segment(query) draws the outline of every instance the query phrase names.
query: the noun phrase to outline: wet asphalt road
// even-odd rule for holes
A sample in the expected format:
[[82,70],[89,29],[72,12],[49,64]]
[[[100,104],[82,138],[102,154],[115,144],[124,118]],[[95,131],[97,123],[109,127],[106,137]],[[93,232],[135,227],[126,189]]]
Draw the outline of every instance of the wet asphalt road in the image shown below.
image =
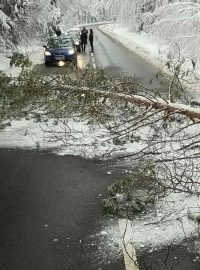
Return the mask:
[[160,70],[142,58],[132,52],[127,48],[126,48],[117,41],[110,38],[106,35],[100,31],[96,29],[95,32],[95,57],[97,64],[97,66],[102,67],[110,74],[116,76],[123,74],[127,76],[133,76],[141,83],[146,87],[152,89],[162,89],[164,84],[166,88],[169,84],[168,80],[164,80],[162,75],[157,76]]
[[[106,241],[107,245],[101,245],[101,237],[100,232],[105,229],[104,224],[116,224],[117,220],[112,221],[102,213],[102,199],[98,194],[105,194],[106,187],[119,177],[118,173],[110,175],[106,174],[106,163],[69,156],[62,157],[46,152],[37,152],[25,150],[1,149],[0,154],[0,248],[0,270],[125,270],[120,248],[118,254],[113,257],[109,253],[114,248],[109,246],[110,242]],[[139,262],[142,270],[169,270],[173,264],[173,270],[200,270],[200,260],[194,261],[197,255],[193,247],[190,248],[192,252],[187,251],[187,241],[185,246],[173,247],[168,257],[168,247],[155,251],[149,255],[137,253]],[[167,257],[167,266],[163,262]]]
[[[140,265],[140,270],[199,270],[200,268],[200,258],[198,253],[195,249],[193,244],[192,244],[195,240],[193,239],[189,240],[189,239],[184,241],[182,245],[177,246],[172,244],[170,245],[154,251],[150,253],[146,252],[140,253],[138,251],[138,256],[137,258]],[[191,247],[191,243],[193,247],[193,248],[189,250],[188,248]]]
[[[100,193],[104,193],[107,186],[114,181],[115,176],[107,175],[102,168],[102,164],[91,160],[87,160],[76,157],[60,157],[53,154],[19,150],[8,150],[0,149],[0,181],[1,185],[0,192],[0,270],[95,270],[99,269],[106,270],[110,269],[117,270],[124,270],[122,258],[118,259],[108,265],[108,261],[99,261],[98,264],[94,264],[95,258],[94,259],[95,247],[91,253],[90,238],[92,234],[101,232],[100,223],[107,219],[102,214],[102,199],[97,197]],[[98,251],[98,240],[95,246]],[[101,251],[97,252],[101,257]]]

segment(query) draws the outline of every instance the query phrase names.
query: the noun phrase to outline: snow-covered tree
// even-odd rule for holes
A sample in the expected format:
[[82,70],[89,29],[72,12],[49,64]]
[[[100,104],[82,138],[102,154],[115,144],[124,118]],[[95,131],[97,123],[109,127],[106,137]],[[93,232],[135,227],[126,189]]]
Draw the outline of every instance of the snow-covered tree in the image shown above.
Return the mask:
[[0,0],[0,40],[2,47],[11,47],[20,43],[26,43],[31,42],[35,39],[41,38],[50,26],[55,25],[60,17],[60,12],[59,3],[54,0],[46,0],[48,1],[40,0],[36,1],[32,0]]
[[128,28],[131,31],[138,32],[143,31],[149,34],[149,36],[153,37],[160,41],[160,43],[165,45],[166,51],[162,53],[168,58],[170,55],[170,59],[176,59],[177,55],[181,54],[190,64],[193,60],[200,61],[200,46],[199,48],[200,38],[199,34],[200,30],[200,0],[123,0],[125,1],[112,0],[108,1],[102,0],[101,2],[109,11],[111,16],[117,15],[117,26]]

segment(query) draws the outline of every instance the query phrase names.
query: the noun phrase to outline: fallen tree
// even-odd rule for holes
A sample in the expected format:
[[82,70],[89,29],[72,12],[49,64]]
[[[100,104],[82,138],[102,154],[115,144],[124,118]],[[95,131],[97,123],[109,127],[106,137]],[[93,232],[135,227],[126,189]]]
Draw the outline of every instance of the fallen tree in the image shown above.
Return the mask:
[[[185,104],[180,104],[180,99],[173,97],[174,103],[168,101],[161,96],[143,87],[133,79],[122,78],[115,80],[106,76],[103,71],[77,71],[46,78],[25,70],[18,78],[11,78],[1,74],[0,79],[1,90],[0,95],[0,120],[3,125],[1,131],[6,131],[7,125],[11,125],[14,119],[27,119],[30,127],[31,118],[34,113],[34,122],[38,122],[38,125],[42,131],[42,141],[48,142],[51,148],[56,147],[67,149],[72,147],[74,155],[77,146],[82,149],[81,155],[102,158],[120,160],[120,164],[132,170],[127,180],[123,179],[110,189],[112,198],[105,203],[109,212],[113,202],[124,198],[124,189],[126,193],[126,201],[129,205],[128,211],[145,211],[150,203],[155,205],[159,202],[159,212],[169,204],[172,210],[159,216],[155,213],[156,219],[152,220],[148,227],[166,224],[175,216],[175,222],[179,221],[182,232],[182,239],[199,233],[199,209],[198,200],[200,193],[200,170],[199,166],[200,150],[200,136],[199,125],[200,110],[189,105],[185,99]],[[184,232],[184,223],[189,218],[194,224],[191,230]],[[149,197],[142,198],[141,193],[135,194],[135,188],[144,189]],[[178,205],[180,198],[176,195],[181,195],[182,201],[186,202],[182,210]],[[41,149],[41,142],[37,142],[37,150]],[[31,130],[26,130],[24,136],[28,136]],[[107,149],[102,154],[101,147]],[[93,141],[88,139],[92,133]],[[187,203],[191,197],[192,205]],[[115,207],[115,213],[119,211]],[[149,225],[145,223],[145,229]],[[118,204],[121,210],[122,205]]]

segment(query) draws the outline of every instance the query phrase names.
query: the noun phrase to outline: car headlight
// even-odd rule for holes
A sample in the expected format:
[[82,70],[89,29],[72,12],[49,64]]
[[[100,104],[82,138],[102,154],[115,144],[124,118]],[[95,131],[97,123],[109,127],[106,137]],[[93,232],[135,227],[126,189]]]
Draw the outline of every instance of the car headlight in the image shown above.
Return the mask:
[[69,50],[68,53],[70,55],[74,54],[75,52],[74,48],[73,48]]
[[44,55],[45,54],[47,56],[51,56],[51,53],[49,51],[45,51]]
[[78,45],[80,44],[79,41],[75,41],[75,45],[79,46]]

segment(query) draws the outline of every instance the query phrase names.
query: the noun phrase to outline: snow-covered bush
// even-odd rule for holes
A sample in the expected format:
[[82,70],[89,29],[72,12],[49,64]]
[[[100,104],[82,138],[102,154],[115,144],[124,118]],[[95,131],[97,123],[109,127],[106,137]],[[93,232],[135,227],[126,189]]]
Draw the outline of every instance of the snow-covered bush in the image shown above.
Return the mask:
[[184,2],[177,2],[159,7],[152,13],[147,13],[143,14],[141,18],[143,23],[143,30],[148,33],[157,37],[161,38],[164,42],[169,44],[170,49],[175,59],[177,56],[177,47],[181,48],[180,49],[180,54],[189,59],[200,59],[200,46],[199,48],[200,41],[200,37],[199,33],[200,29],[200,21],[199,17],[200,13],[200,3]]

